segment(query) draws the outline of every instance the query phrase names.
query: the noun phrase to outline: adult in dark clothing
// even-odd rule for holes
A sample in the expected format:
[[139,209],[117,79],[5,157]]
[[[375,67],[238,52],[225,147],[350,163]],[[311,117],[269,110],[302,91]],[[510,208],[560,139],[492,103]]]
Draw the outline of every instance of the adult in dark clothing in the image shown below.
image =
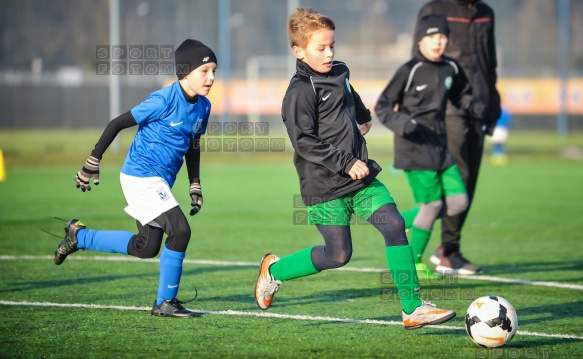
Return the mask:
[[[489,6],[480,0],[433,0],[423,5],[418,14],[417,21],[428,14],[439,14],[445,16],[450,28],[449,42],[446,48],[445,55],[458,61],[462,67],[472,87],[472,94],[485,102],[488,115],[480,122],[466,115],[462,109],[458,108],[450,102],[447,109],[446,125],[448,148],[455,160],[464,181],[471,206],[475,191],[483,153],[485,135],[491,135],[501,112],[499,95],[496,89],[497,76],[496,71],[497,66],[494,29],[494,12]],[[457,215],[442,219],[442,243],[430,260],[439,268],[473,274],[483,271],[464,257],[460,251],[461,231],[469,211],[469,205],[467,210]],[[414,52],[417,53],[417,44],[413,44]]]

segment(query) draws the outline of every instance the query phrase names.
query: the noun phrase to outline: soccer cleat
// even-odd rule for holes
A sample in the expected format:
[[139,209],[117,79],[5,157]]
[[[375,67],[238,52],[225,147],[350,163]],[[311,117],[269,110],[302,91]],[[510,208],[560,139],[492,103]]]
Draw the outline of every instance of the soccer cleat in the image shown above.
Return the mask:
[[450,255],[446,257],[442,256],[440,263],[436,268],[436,272],[446,275],[458,274],[463,275],[473,275],[483,273],[483,270],[479,267],[475,265],[465,258],[463,256],[460,252],[455,252]]
[[58,246],[55,252],[54,262],[57,266],[63,263],[67,256],[79,250],[77,247],[78,242],[77,238],[77,234],[79,230],[86,228],[86,227],[82,222],[77,219],[71,219],[67,224],[65,228],[65,237]]
[[411,314],[406,314],[403,310],[402,315],[404,325],[407,330],[417,329],[427,325],[434,325],[446,322],[457,316],[454,311],[446,309],[439,309],[436,305],[431,302],[423,301],[421,306],[417,307]]
[[433,264],[438,265],[441,263],[441,258],[443,255],[443,248],[442,246],[438,246],[434,254],[431,255],[430,260]]
[[416,263],[415,265],[419,281],[426,282],[432,280],[442,279],[441,275],[436,274],[428,268],[426,264],[422,263]]
[[168,317],[172,317],[185,318],[192,317],[196,316],[196,313],[187,309],[182,306],[182,302],[175,298],[173,299],[165,301],[159,305],[157,305],[155,300],[151,313],[151,314],[155,316]]
[[260,309],[265,310],[269,308],[272,302],[275,293],[277,293],[282,282],[274,279],[269,270],[270,266],[279,260],[279,258],[271,253],[265,254],[260,263],[259,273],[255,288],[255,298],[257,305]]

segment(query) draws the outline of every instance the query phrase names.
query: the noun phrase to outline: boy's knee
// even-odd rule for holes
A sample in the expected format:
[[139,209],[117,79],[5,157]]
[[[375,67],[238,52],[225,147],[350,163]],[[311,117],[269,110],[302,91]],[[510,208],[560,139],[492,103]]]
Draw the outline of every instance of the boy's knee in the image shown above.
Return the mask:
[[129,241],[128,246],[128,254],[136,257],[144,259],[153,258],[157,256],[160,250],[160,246],[162,237],[163,236],[156,233],[151,238],[142,236],[139,234],[135,236]]
[[387,229],[390,230],[394,230],[405,227],[405,221],[401,214],[396,211],[392,213],[388,212],[376,213],[369,218],[369,222],[377,228],[382,231]]
[[185,252],[190,239],[191,233],[190,226],[180,207],[177,206],[165,212],[156,218],[156,222],[161,225],[164,230],[168,235],[165,246],[169,249],[178,252]]
[[167,239],[166,246],[167,248],[177,252],[185,252],[190,240],[191,235],[191,231],[190,227],[186,221],[185,222],[173,228],[171,235]]
[[424,204],[423,206],[431,213],[437,214],[441,211],[443,207],[443,203],[442,200],[436,200],[438,201],[434,201]]
[[189,226],[187,225],[185,226],[180,228],[176,230],[174,234],[176,238],[181,238],[181,240],[189,242],[191,235],[191,230]]
[[349,262],[351,258],[352,252],[343,252],[343,253],[336,255],[334,255],[331,259],[331,260],[333,267],[331,268],[339,268],[345,265]]
[[392,216],[390,220],[389,218],[389,222],[391,226],[391,228],[397,229],[406,227],[405,226],[405,222],[403,217],[399,215],[400,216]]
[[459,195],[454,197],[451,202],[448,202],[448,206],[447,207],[448,211],[447,215],[450,216],[459,214],[463,212],[468,208],[469,204],[469,200],[468,196],[464,194],[465,195]]

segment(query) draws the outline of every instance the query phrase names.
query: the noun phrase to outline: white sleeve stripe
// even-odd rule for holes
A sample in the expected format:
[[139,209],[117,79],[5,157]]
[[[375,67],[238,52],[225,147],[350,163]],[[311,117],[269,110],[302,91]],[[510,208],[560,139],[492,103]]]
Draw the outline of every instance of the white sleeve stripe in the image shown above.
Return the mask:
[[310,77],[310,81],[312,85],[315,95],[317,96],[317,95],[313,81],[313,79],[311,75]]
[[456,63],[450,60],[446,59],[444,60],[453,67],[456,75],[457,75],[459,71],[457,65],[455,64]]
[[410,73],[409,76],[407,84],[404,91],[406,91],[408,90],[410,86],[415,72],[418,67],[422,65],[422,62],[419,62],[412,68]]

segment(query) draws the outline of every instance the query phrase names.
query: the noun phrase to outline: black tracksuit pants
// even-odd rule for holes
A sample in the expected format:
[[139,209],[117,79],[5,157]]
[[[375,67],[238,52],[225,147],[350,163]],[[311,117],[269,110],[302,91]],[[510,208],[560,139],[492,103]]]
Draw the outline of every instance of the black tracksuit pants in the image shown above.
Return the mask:
[[442,218],[442,245],[445,256],[460,250],[461,231],[469,211],[475,192],[480,167],[484,148],[484,133],[481,129],[480,121],[478,121],[459,116],[448,115],[446,118],[446,127],[448,144],[448,148],[455,160],[465,185],[469,199],[469,204],[467,209],[458,215]]

